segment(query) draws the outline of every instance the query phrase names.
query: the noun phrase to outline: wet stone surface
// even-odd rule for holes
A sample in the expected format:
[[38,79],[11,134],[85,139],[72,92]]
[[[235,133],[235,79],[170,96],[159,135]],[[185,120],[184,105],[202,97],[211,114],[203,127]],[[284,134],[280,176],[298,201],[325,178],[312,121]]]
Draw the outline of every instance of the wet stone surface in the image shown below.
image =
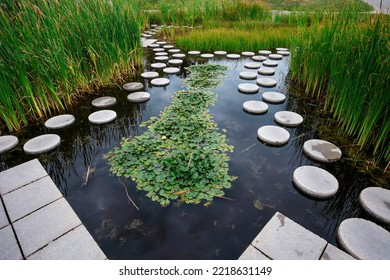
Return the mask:
[[268,105],[265,103],[261,101],[254,100],[250,100],[243,103],[243,109],[248,112],[254,114],[263,114],[267,112],[268,110]]
[[144,87],[144,85],[142,83],[138,82],[132,82],[128,83],[127,82],[124,86],[123,84],[123,89],[127,91],[138,91],[143,89]]
[[262,99],[267,102],[270,103],[275,103],[273,104],[282,103],[285,101],[286,97],[284,94],[278,92],[272,91],[267,91],[262,94]]
[[360,204],[370,215],[374,217],[380,221],[389,225],[390,223],[390,190],[382,188],[376,187],[368,187],[363,190],[360,194],[359,199]]
[[24,144],[23,148],[26,154],[38,154],[48,152],[54,149],[60,145],[61,140],[59,136],[55,134],[44,134],[46,135],[41,135],[34,138],[28,141]]
[[280,124],[286,126],[291,127],[295,127],[300,125],[303,121],[303,117],[300,115],[294,112],[288,111],[279,111],[274,114],[275,121]]
[[241,79],[252,80],[253,80],[257,78],[257,76],[256,72],[247,71],[244,71],[240,72],[239,76]]
[[75,121],[75,117],[72,115],[68,114],[65,114],[61,115],[55,116],[49,119],[45,122],[45,126],[48,128],[53,129],[58,129],[66,127],[72,125]]
[[325,162],[333,162],[338,160],[341,158],[342,154],[341,150],[335,145],[332,143],[324,140],[316,139],[312,139],[306,141],[303,146],[303,150],[306,155],[311,158],[318,161]]
[[116,119],[117,115],[115,111],[109,110],[100,110],[89,115],[88,118],[89,121],[94,124],[103,124],[108,123]]
[[133,93],[132,93],[127,96],[127,100],[131,102],[137,103],[142,102],[144,102],[150,99],[150,94],[147,92],[135,92]]
[[263,126],[258,129],[257,134],[258,138],[262,141],[266,143],[271,145],[280,146],[285,144],[289,141],[290,135],[288,131],[280,127],[271,125],[266,125],[268,126]]
[[103,108],[111,106],[115,104],[116,104],[116,98],[108,96],[103,96],[105,97],[100,97],[93,100],[91,103],[94,107],[101,108]]
[[0,136],[0,155],[3,154],[12,149],[19,143],[19,141],[17,137],[12,135],[6,135],[4,136]]
[[257,93],[259,90],[259,86],[258,86],[254,84],[247,83],[243,83],[238,85],[238,90],[243,93]]

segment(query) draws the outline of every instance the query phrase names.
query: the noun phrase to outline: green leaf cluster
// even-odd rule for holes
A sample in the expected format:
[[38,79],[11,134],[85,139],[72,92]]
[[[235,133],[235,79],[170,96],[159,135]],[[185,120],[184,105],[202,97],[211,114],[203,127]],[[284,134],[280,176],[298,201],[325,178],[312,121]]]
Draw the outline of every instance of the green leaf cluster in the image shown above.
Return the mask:
[[230,188],[233,177],[228,174],[228,165],[229,157],[227,153],[233,151],[233,147],[227,144],[225,135],[220,133],[208,109],[216,101],[216,94],[208,90],[219,84],[226,67],[219,65],[198,65],[187,68],[191,75],[184,82],[189,89],[183,91],[179,91],[174,95],[171,106],[165,108],[158,118],[154,117],[142,124],[148,127],[147,131],[141,135],[133,138],[123,139],[121,146],[111,151],[108,156],[111,172],[120,177],[130,178],[137,183],[137,188],[146,192],[146,196],[164,206],[168,205],[172,201],[180,200],[186,203],[201,203],[210,204],[215,196],[219,197],[224,196],[224,189]]

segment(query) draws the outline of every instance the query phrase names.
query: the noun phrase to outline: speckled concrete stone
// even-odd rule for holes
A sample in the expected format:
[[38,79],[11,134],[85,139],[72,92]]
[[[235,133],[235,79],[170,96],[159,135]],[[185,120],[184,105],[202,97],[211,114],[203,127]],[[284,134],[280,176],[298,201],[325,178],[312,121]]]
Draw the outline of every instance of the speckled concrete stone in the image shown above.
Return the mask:
[[262,68],[258,69],[258,73],[262,75],[273,75],[275,74],[275,70],[271,68],[265,67],[260,67]]
[[257,74],[256,72],[246,71],[242,71],[244,72],[240,72],[239,76],[241,79],[252,80],[257,78]]
[[286,144],[289,140],[290,136],[289,132],[283,128],[276,126],[271,125],[267,125],[259,128],[257,132],[257,135],[260,140],[268,144],[279,146]]
[[62,114],[64,115],[59,115],[51,118],[46,121],[45,124],[46,127],[52,129],[59,129],[64,128],[69,126],[75,122],[75,118],[73,115],[67,114]]
[[160,61],[168,61],[169,59],[169,57],[167,56],[157,56],[156,55],[155,60]]
[[249,63],[245,63],[244,66],[245,68],[252,69],[257,69],[261,67],[261,64],[256,62],[247,62]]
[[163,45],[167,44],[167,42],[165,41],[156,41],[156,44]]
[[10,135],[6,135],[4,136],[0,136],[0,155],[5,153],[8,151],[9,151],[15,147],[16,147],[19,142],[18,138],[16,136]]
[[282,103],[285,101],[286,97],[286,96],[278,92],[272,91],[267,91],[262,94],[262,99],[267,102],[270,103],[275,103],[273,104]]
[[258,56],[254,56],[253,55],[252,60],[261,62],[266,60],[267,58],[264,56],[260,55]]
[[276,51],[288,51],[288,49],[286,48],[278,47],[280,48],[276,48]]
[[259,86],[255,85],[256,84],[247,83],[243,83],[238,85],[238,89],[240,92],[247,93],[257,93],[259,90]]
[[261,50],[257,52],[261,55],[268,55],[272,53],[271,51],[267,50]]
[[249,245],[246,250],[242,253],[238,260],[271,260],[263,254],[257,249],[251,245]]
[[159,76],[158,72],[150,71],[149,72],[145,72],[141,74],[142,77],[146,79],[153,79],[158,77]]
[[243,103],[243,109],[248,112],[254,114],[263,114],[267,112],[268,110],[268,105],[265,103],[261,101],[255,100],[250,100]]
[[179,65],[183,64],[183,60],[179,59],[172,59],[168,61],[169,64],[174,65]]
[[253,56],[256,54],[253,52],[249,51],[245,51],[240,54],[243,56]]
[[182,53],[176,53],[171,56],[174,58],[184,58],[186,55]]
[[159,46],[159,44],[154,43],[147,46],[150,48],[158,48]]
[[188,51],[188,54],[191,55],[199,55],[200,53],[200,51]]
[[151,80],[151,84],[154,86],[162,87],[168,85],[169,85],[170,81],[169,79],[165,78],[158,78]]
[[214,54],[209,53],[208,53],[201,54],[201,57],[204,58],[209,59],[214,57]]
[[88,118],[89,121],[94,124],[103,124],[108,123],[116,119],[117,115],[115,111],[109,110],[100,110],[89,115]]
[[163,52],[166,50],[163,48],[154,48],[153,51],[157,53],[159,52]]
[[171,53],[179,53],[180,51],[180,49],[169,49],[168,52]]
[[144,102],[150,99],[150,94],[147,92],[133,92],[127,96],[127,100],[131,102],[136,103]]
[[103,108],[111,106],[117,103],[116,98],[108,96],[103,96],[105,97],[100,97],[95,99],[91,102],[92,106],[99,108]]
[[296,187],[304,193],[312,197],[319,198],[323,199],[331,197],[337,193],[339,186],[338,180],[330,173],[324,169],[313,166],[299,166],[293,173],[293,181]]
[[164,68],[163,71],[164,73],[169,74],[176,74],[180,72],[180,68],[174,67],[166,67],[168,68]]
[[269,57],[269,59],[276,60],[280,60],[284,57],[282,55],[278,54],[270,54]]
[[356,260],[352,256],[343,251],[329,243],[328,243],[325,250],[322,255],[320,259],[321,260]]
[[279,111],[274,114],[274,118],[276,122],[282,125],[290,127],[295,127],[300,125],[303,121],[303,117],[300,115],[294,112],[288,111]]
[[138,82],[129,82],[131,83],[126,83],[123,87],[124,90],[132,92],[133,91],[138,91],[143,89],[144,87],[144,85],[142,83]]
[[156,51],[155,56],[168,56],[168,53],[166,52],[157,52]]
[[7,216],[5,212],[5,210],[1,201],[0,202],[0,229],[1,229],[7,226],[8,224],[9,226],[9,222]]
[[277,82],[276,80],[268,78],[259,78],[259,80],[258,78],[256,82],[257,84],[258,85],[264,87],[272,87],[276,86]]
[[341,150],[335,145],[332,143],[324,140],[316,139],[312,139],[306,141],[303,146],[303,150],[304,152],[308,157],[318,161],[325,162],[333,162],[338,160],[341,158],[342,154]]
[[338,241],[342,248],[343,248],[349,253],[357,259],[372,260],[390,260],[390,232],[370,221],[358,218],[351,218],[343,221],[340,225],[337,232]]
[[371,215],[380,221],[390,225],[390,190],[382,188],[376,187],[368,187],[363,190],[360,194],[359,201],[362,207]]
[[239,59],[240,57],[240,55],[238,54],[227,54],[227,58],[232,59]]
[[215,51],[214,54],[217,55],[222,56],[227,54],[227,52],[225,51]]
[[59,136],[55,134],[45,134],[36,137],[28,141],[24,144],[23,148],[26,154],[31,154],[31,155],[43,153],[48,152],[54,149],[60,145],[61,140]]
[[172,45],[163,45],[163,48],[166,49],[171,49],[175,47]]
[[167,65],[164,63],[155,63],[151,64],[151,67],[157,69],[162,69],[166,67]]
[[19,249],[16,238],[10,225],[6,227],[1,229],[0,230],[0,260],[21,260],[24,258],[23,257]]
[[273,60],[265,60],[267,61],[263,61],[263,65],[265,66],[272,67],[276,67],[278,66],[278,62]]

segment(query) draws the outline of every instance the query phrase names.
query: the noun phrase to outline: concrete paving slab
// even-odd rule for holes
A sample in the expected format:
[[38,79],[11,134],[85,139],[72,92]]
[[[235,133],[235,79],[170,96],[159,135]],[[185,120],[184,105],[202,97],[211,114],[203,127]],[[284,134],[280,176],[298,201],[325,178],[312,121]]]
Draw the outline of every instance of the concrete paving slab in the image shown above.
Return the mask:
[[34,182],[16,190],[9,193],[3,196],[3,199],[10,218],[11,222],[15,221],[62,197],[62,195],[58,189],[49,176],[46,176]]
[[239,258],[238,260],[270,260],[270,259],[257,249],[251,245],[247,247],[247,248],[242,254]]
[[1,201],[0,202],[0,229],[1,229],[7,226],[8,224],[9,226],[9,223],[5,210]]
[[16,239],[12,230],[11,226],[10,225],[2,229],[0,229],[0,260],[19,260],[23,259],[23,257],[18,246]]
[[324,250],[327,243],[325,240],[299,225],[279,212],[276,212],[275,214],[253,241],[252,240],[252,245],[268,256],[272,259],[281,260],[318,260]]
[[54,202],[13,223],[18,238],[25,257],[28,257],[52,241],[58,238],[74,228],[80,225],[81,221],[64,198],[62,198]]
[[90,234],[82,224],[76,228],[50,243],[45,247],[41,250],[38,251],[29,257],[28,256],[28,260],[103,260],[107,258]]
[[352,256],[343,251],[329,243],[328,243],[326,248],[321,257],[321,260],[356,260]]
[[15,167],[9,169],[0,173],[0,194],[3,195],[7,193],[48,175],[46,171],[41,164],[37,159],[33,159],[33,160],[26,162]]

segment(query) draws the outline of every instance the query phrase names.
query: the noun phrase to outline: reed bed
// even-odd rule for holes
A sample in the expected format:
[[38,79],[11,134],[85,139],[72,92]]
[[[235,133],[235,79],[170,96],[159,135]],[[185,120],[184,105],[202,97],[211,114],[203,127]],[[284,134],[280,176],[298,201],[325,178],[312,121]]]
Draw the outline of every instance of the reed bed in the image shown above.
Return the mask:
[[127,0],[110,1],[100,0],[91,1],[63,0],[59,1],[3,1],[0,8],[0,126],[9,130],[15,130],[27,124],[30,119],[39,119],[51,113],[62,109],[71,103],[89,89],[109,82],[125,73],[130,73],[140,60],[138,49],[139,45],[139,38],[140,20]]

